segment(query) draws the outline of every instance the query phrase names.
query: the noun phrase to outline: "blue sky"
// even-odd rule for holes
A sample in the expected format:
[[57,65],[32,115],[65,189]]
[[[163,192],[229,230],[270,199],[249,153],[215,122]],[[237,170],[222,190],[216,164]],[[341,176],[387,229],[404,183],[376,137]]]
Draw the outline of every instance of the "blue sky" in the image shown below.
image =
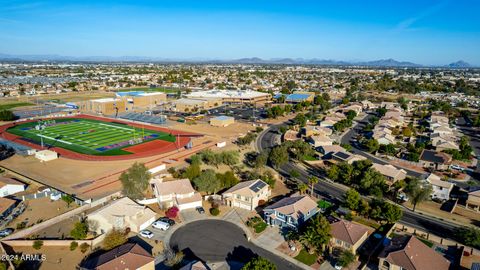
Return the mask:
[[148,56],[185,59],[198,58],[230,59],[246,57],[276,58],[293,57],[345,60],[371,60],[388,58],[425,64],[446,64],[461,59],[480,66],[480,1],[475,0],[415,1],[376,1],[280,1],[259,0],[253,1],[202,1],[198,0],[168,1],[104,1],[76,0],[26,1],[0,0],[0,53],[13,54],[53,54],[77,56]]

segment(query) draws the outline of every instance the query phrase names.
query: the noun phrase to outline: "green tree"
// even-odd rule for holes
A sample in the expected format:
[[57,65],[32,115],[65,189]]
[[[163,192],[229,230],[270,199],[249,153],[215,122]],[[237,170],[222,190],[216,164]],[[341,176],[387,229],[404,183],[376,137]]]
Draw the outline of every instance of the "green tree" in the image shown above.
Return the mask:
[[480,248],[480,230],[476,228],[470,227],[463,227],[456,229],[456,230],[454,234],[457,239],[462,243],[469,246],[477,248]]
[[293,120],[295,124],[300,126],[303,127],[305,126],[307,122],[307,118],[306,117],[303,113],[298,113],[300,114],[297,114]]
[[412,203],[413,207],[412,211],[415,211],[417,205],[429,199],[432,192],[432,186],[427,183],[423,183],[417,178],[412,178],[407,184],[407,185],[405,189],[405,193],[409,196],[410,202]]
[[216,172],[211,169],[205,169],[199,176],[192,180],[197,190],[205,192],[210,193],[210,194],[218,192],[222,187],[222,185],[221,180],[216,177]]
[[35,240],[33,243],[32,247],[37,250],[41,249],[43,245],[43,241],[41,240]]
[[367,148],[368,152],[373,153],[379,150],[379,146],[380,148],[378,141],[375,139],[373,138],[366,141],[365,146]]
[[308,188],[308,186],[304,183],[298,183],[297,186],[297,188],[300,194],[304,194]]
[[312,219],[311,223],[307,226],[305,232],[299,238],[300,242],[309,250],[313,250],[317,252],[320,252],[324,250],[325,245],[329,242],[331,237],[330,232],[330,225],[327,219],[322,215],[318,215]]
[[220,180],[222,187],[223,188],[227,188],[231,187],[235,185],[239,182],[239,180],[232,171],[228,171],[224,173],[223,174],[219,173],[216,174],[216,177]]
[[270,153],[269,160],[273,167],[277,169],[288,162],[289,158],[288,152],[286,148],[281,146],[275,146]]
[[294,178],[298,178],[300,175],[300,174],[297,170],[293,169],[289,172],[290,177]]
[[355,189],[351,188],[345,194],[345,206],[349,208],[351,210],[356,210],[360,207],[359,206],[361,199],[360,195]]
[[390,224],[393,224],[399,220],[400,220],[403,214],[399,206],[386,202],[385,203],[383,211],[383,217],[386,222]]
[[356,258],[354,254],[349,250],[342,250],[339,257],[338,258],[338,262],[340,266],[345,267],[349,266],[352,263],[356,260]]
[[70,195],[66,194],[67,195],[64,195],[61,197],[63,201],[67,204],[67,208],[69,208],[71,204],[72,203],[74,202],[74,198]]
[[201,169],[199,164],[193,163],[192,164],[188,166],[182,174],[184,178],[188,178],[188,179],[192,180],[197,177],[201,174]]
[[125,233],[123,230],[117,229],[112,229],[106,234],[102,244],[103,249],[108,250],[110,250],[127,242],[127,238]]
[[74,223],[74,228],[73,228],[70,233],[71,237],[76,240],[84,239],[87,237],[88,229],[89,229],[88,226],[87,222],[85,222],[85,220]]
[[273,263],[266,259],[262,257],[255,257],[255,258],[251,260],[242,267],[241,270],[275,270],[278,268]]
[[340,173],[340,169],[337,165],[333,165],[328,169],[327,173],[327,177],[332,180],[335,181],[337,181],[339,179]]
[[123,194],[133,199],[141,199],[144,197],[143,192],[147,189],[151,175],[146,166],[142,163],[135,162],[129,169],[121,174],[120,179],[123,186],[123,191],[122,189]]
[[319,178],[314,176],[311,176],[308,181],[309,185],[310,184],[311,191],[310,193],[312,197],[314,193],[314,185],[318,183],[319,182]]
[[268,154],[265,152],[263,152],[257,155],[256,156],[254,160],[254,167],[257,169],[264,168],[268,160]]
[[15,120],[16,117],[15,116],[10,110],[0,110],[0,121],[10,121]]

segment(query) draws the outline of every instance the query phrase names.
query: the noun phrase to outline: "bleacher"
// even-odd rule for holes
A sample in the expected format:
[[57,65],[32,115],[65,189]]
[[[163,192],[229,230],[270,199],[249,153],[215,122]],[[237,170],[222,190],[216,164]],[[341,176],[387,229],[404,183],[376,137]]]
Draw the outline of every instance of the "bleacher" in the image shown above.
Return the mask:
[[159,116],[147,115],[139,113],[125,113],[127,114],[120,115],[119,118],[135,121],[161,125],[166,123],[166,117],[164,116]]

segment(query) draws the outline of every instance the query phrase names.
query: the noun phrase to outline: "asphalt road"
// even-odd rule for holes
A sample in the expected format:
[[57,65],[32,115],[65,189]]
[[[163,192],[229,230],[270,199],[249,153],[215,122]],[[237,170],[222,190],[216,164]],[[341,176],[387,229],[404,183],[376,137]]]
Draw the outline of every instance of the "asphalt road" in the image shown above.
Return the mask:
[[[341,143],[346,144],[350,144],[350,140],[357,136],[358,136],[359,132],[364,128],[367,123],[369,118],[373,117],[373,115],[369,114],[367,114],[363,119],[359,121],[358,125],[357,125],[349,130],[342,138]],[[379,164],[387,164],[389,163],[379,158],[377,158],[363,151],[356,146],[352,144],[352,152],[359,155],[363,156]],[[423,174],[416,171],[405,168],[400,168],[406,171],[408,175],[413,177],[422,178]]]
[[[308,179],[311,175],[315,175],[319,176],[321,180],[314,188],[315,193],[327,198],[342,202],[344,193],[348,190],[348,187],[329,181],[311,169],[300,166],[293,161],[292,161],[277,169],[280,173],[286,176],[294,169],[299,172],[300,175],[298,179],[308,184]],[[452,239],[453,232],[459,225],[429,217],[423,215],[405,208],[402,208],[403,214],[401,221],[403,224],[426,231],[445,238]],[[270,148],[278,144],[278,134],[277,130],[280,125],[272,126],[259,136],[256,141],[257,149],[265,149]],[[370,155],[366,158],[372,159]]]
[[174,249],[182,250],[186,256],[192,259],[198,259],[208,262],[217,262],[226,261],[234,269],[244,264],[257,255],[266,258],[276,265],[278,269],[282,270],[295,269],[301,269],[288,261],[247,241],[244,231],[237,226],[229,222],[218,220],[202,220],[187,224],[175,231],[170,240],[170,246]]

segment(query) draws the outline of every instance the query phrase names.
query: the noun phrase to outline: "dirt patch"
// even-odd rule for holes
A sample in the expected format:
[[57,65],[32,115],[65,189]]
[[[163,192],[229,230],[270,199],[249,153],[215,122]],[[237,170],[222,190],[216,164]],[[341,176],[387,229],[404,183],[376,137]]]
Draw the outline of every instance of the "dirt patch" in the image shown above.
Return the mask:
[[80,263],[87,253],[81,253],[79,248],[73,251],[69,250],[69,246],[63,247],[43,247],[39,250],[36,250],[31,247],[12,247],[6,246],[7,254],[21,253],[26,255],[29,254],[43,254],[45,259],[46,260],[40,261],[31,261],[26,263],[24,269],[57,270],[74,269]]
[[78,206],[73,203],[68,208],[66,203],[62,200],[52,201],[47,197],[38,199],[31,200],[25,201],[27,207],[23,213],[9,223],[6,227],[11,227],[15,229],[17,225],[22,222],[25,223],[26,227],[29,227],[41,222],[47,220],[64,213],[74,209]]

